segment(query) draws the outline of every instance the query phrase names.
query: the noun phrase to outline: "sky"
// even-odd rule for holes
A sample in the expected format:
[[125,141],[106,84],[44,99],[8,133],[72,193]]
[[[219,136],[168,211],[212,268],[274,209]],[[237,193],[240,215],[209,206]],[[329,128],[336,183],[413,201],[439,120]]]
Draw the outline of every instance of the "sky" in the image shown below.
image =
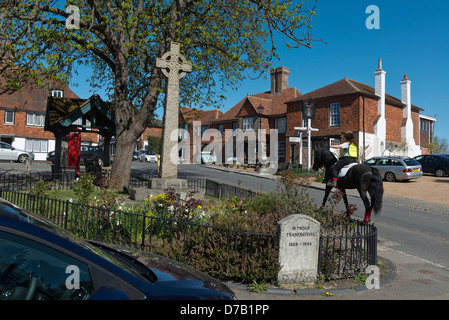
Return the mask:
[[[378,60],[382,58],[383,68],[386,73],[386,93],[401,99],[400,82],[406,74],[411,82],[411,100],[413,104],[422,108],[422,114],[437,118],[434,135],[449,140],[449,1],[445,0],[318,0],[315,10],[316,14],[312,21],[314,39],[323,39],[324,42],[313,42],[311,49],[303,47],[291,50],[279,42],[279,59],[273,62],[273,67],[283,66],[289,68],[289,87],[295,87],[304,94],[340,80],[345,77],[374,87],[374,72],[378,67]],[[256,80],[245,80],[236,91],[229,91],[226,100],[221,108],[223,112],[227,111],[248,94],[254,94],[270,90],[269,71],[266,78],[262,77]],[[75,79],[81,86],[72,88],[80,97],[87,98],[92,95],[82,79]],[[372,5],[378,8],[378,29],[367,29],[367,21],[373,24],[374,12],[366,9]]]

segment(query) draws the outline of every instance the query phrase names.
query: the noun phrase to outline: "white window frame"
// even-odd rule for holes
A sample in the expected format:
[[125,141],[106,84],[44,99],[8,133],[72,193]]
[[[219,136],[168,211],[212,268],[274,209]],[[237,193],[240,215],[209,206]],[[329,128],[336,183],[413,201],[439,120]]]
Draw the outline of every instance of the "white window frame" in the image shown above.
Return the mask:
[[[7,124],[14,124],[15,118],[15,112],[11,110],[5,110],[5,116],[4,123]],[[12,115],[12,121],[8,121],[8,116],[7,116],[8,114]]]
[[26,125],[28,126],[32,126],[43,127],[44,125],[45,120],[44,115],[43,113],[27,112],[26,117]]
[[47,153],[48,151],[48,140],[42,139],[32,139],[26,138],[25,141],[25,150],[30,152],[39,153]]
[[329,111],[330,109],[329,115],[330,113],[330,120],[329,118],[330,127],[339,127],[340,125],[340,103],[338,102],[334,103],[331,103],[330,106]]
[[254,130],[254,117],[244,117],[243,120],[243,125],[242,127],[243,131]]
[[64,94],[62,90],[52,90],[51,92],[51,96],[53,97],[62,98],[64,97]]

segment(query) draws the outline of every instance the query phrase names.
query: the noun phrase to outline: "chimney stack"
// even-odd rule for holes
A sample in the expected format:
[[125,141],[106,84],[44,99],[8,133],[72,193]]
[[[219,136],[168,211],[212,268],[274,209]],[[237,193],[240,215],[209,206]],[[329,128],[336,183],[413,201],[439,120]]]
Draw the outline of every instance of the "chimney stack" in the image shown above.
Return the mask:
[[283,90],[288,88],[289,69],[285,67],[277,67],[279,68],[274,68],[270,70],[271,78],[271,94],[278,93],[282,92]]
[[406,74],[401,82],[401,102],[406,105],[403,110],[403,125],[401,129],[401,137],[413,145],[415,144],[414,138],[413,127],[413,122],[411,118],[411,83]]
[[375,94],[380,98],[378,102],[378,115],[380,116],[375,126],[375,133],[381,140],[385,141],[386,137],[386,129],[385,106],[385,76],[386,72],[382,68],[382,59],[379,59],[378,68],[375,72]]

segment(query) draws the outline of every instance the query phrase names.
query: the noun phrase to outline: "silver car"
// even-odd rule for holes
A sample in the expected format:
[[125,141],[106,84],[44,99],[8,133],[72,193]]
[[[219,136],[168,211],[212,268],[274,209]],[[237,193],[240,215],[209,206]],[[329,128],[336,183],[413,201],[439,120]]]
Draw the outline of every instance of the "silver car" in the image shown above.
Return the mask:
[[415,160],[411,158],[391,157],[374,157],[365,161],[364,164],[370,165],[377,168],[380,172],[385,180],[390,182],[398,180],[406,180],[415,179],[419,178],[423,176],[422,167],[420,163]]
[[21,163],[25,163],[27,159],[34,160],[34,153],[23,150],[17,149],[9,144],[2,142],[0,142],[0,160],[5,160],[16,161]]

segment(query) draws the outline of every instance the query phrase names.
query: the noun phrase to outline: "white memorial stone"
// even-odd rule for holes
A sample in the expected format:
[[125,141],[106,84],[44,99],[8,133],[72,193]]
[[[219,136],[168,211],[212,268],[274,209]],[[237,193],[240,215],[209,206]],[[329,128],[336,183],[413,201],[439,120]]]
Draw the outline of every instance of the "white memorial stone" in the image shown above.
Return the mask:
[[175,42],[171,42],[170,51],[165,53],[162,57],[156,59],[156,67],[161,68],[163,73],[168,79],[164,113],[161,157],[159,177],[168,179],[177,178],[178,154],[178,140],[174,141],[170,140],[171,133],[178,129],[179,111],[179,80],[188,72],[192,71],[192,65],[186,61],[184,57],[180,53],[180,45]]
[[279,261],[281,266],[281,270],[278,274],[278,282],[281,284],[286,284],[310,282],[316,281],[318,272],[319,243],[320,235],[320,223],[309,216],[297,214],[293,214],[280,221],[277,228],[279,243]]

